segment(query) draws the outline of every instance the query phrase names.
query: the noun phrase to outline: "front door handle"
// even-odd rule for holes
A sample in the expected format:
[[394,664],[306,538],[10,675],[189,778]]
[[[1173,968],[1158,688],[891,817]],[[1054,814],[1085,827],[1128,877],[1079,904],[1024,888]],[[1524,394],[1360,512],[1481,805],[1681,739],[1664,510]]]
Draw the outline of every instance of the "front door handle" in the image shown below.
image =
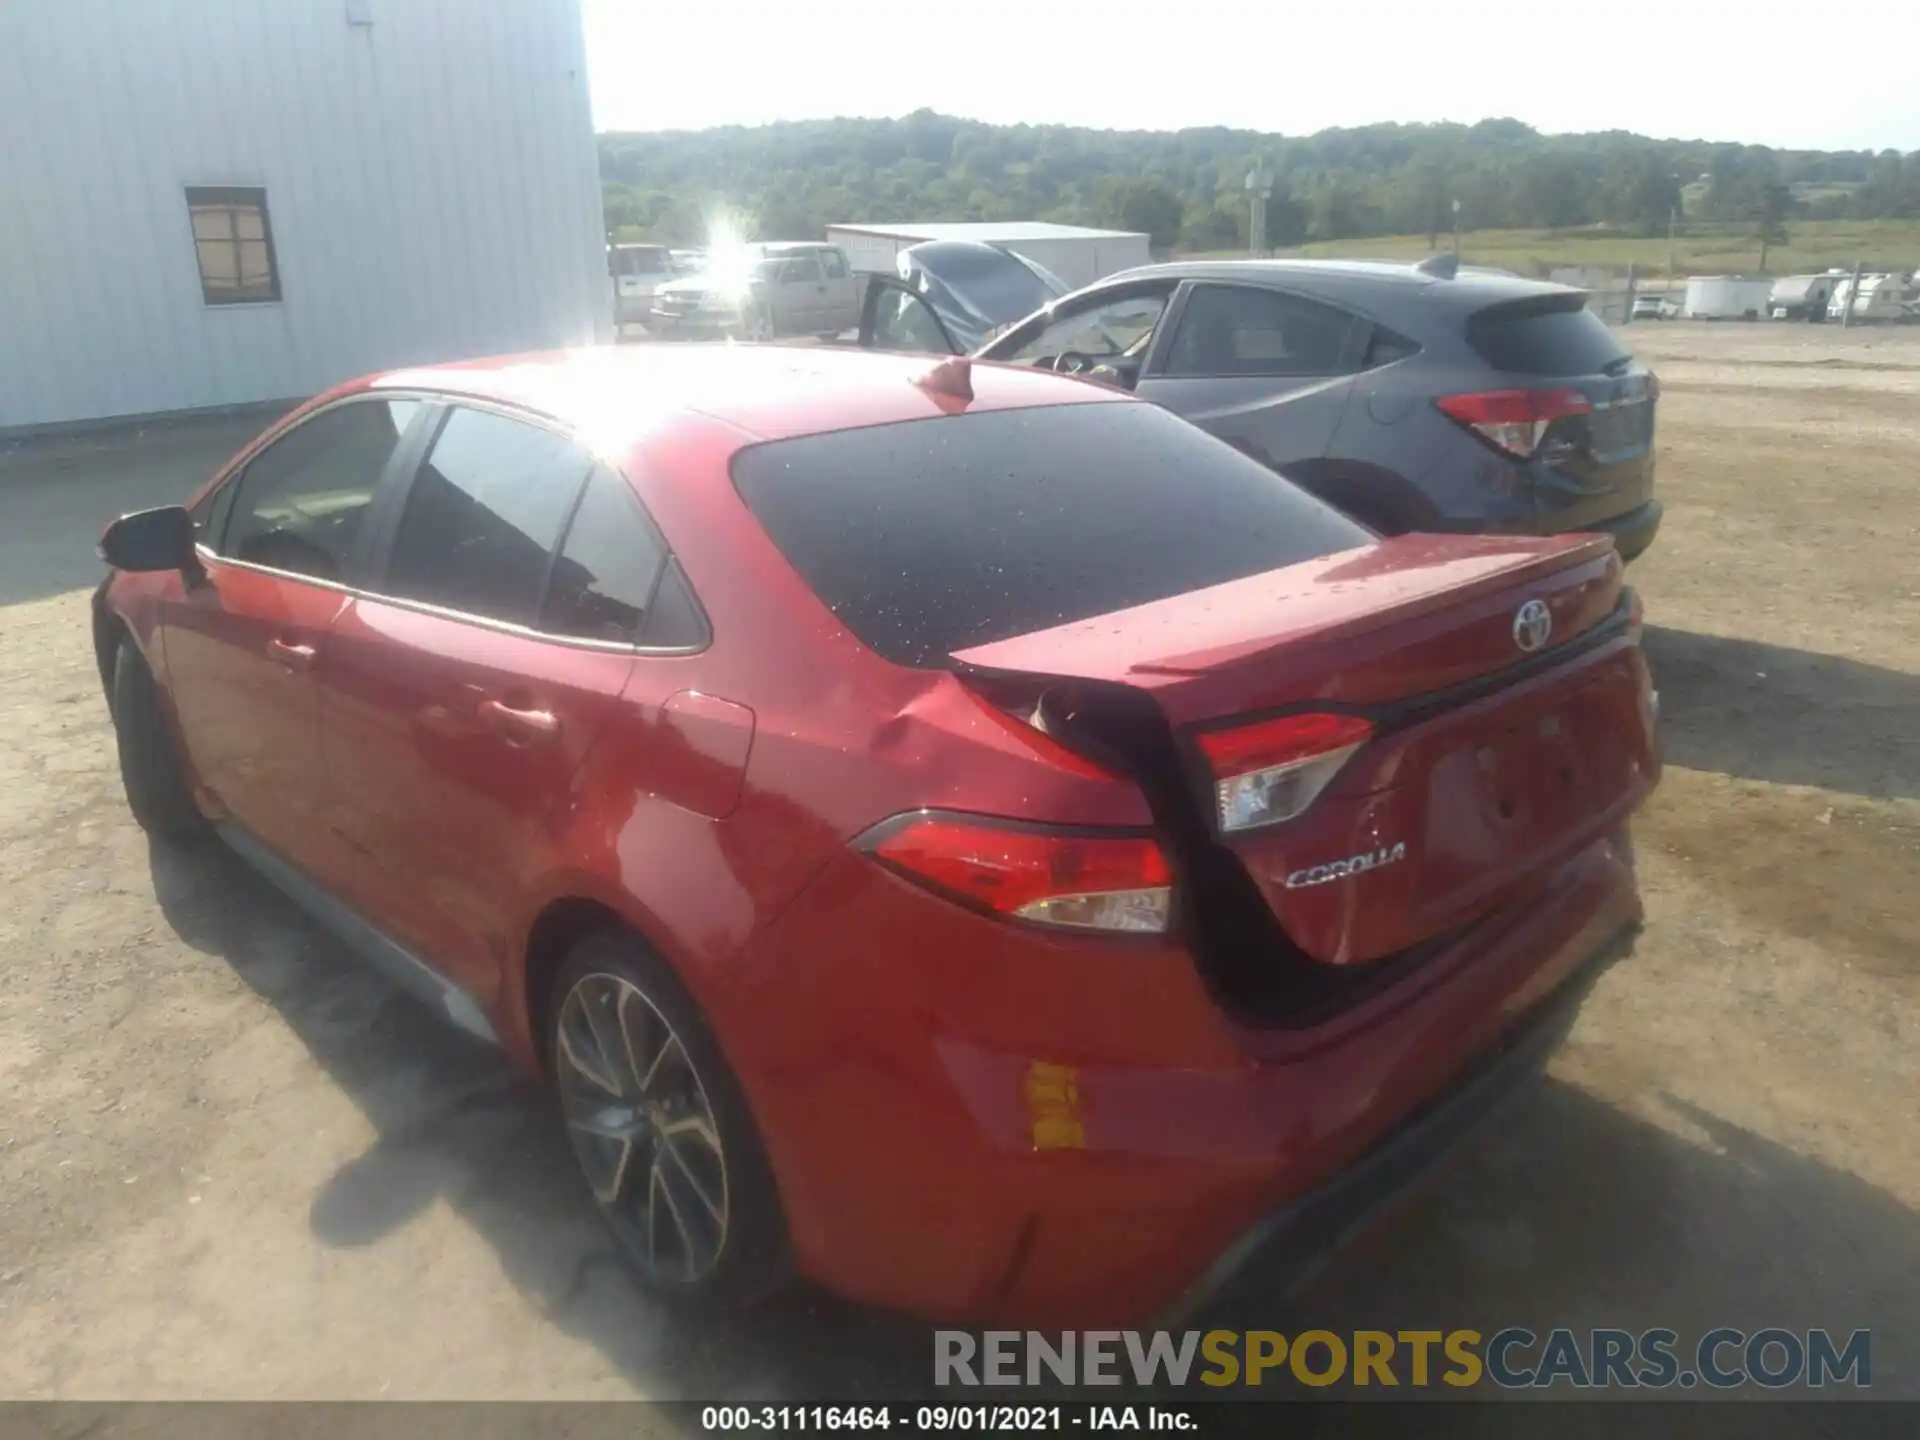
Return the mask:
[[311,646],[292,643],[276,638],[268,641],[266,648],[270,657],[280,664],[290,669],[303,670],[310,668],[315,658],[315,650]]
[[523,744],[557,734],[560,727],[559,719],[549,711],[511,707],[497,700],[489,698],[481,701],[477,707],[480,717],[513,742]]

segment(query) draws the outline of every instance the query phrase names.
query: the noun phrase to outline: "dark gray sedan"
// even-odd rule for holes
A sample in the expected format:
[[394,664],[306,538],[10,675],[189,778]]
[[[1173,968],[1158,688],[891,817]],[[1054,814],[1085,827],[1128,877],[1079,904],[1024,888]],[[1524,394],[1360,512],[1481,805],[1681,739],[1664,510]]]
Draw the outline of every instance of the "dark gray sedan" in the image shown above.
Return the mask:
[[903,251],[897,276],[870,277],[860,339],[869,348],[959,354],[1080,374],[1148,398],[1231,443],[1383,534],[1423,531],[1510,533],[1608,532],[1628,559],[1651,544],[1662,516],[1653,492],[1656,379],[1586,307],[1584,292],[1501,272],[1456,268],[1450,256],[1412,264],[1298,260],[1190,261],[1131,269],[1073,293],[1041,267],[1002,247],[942,240]]

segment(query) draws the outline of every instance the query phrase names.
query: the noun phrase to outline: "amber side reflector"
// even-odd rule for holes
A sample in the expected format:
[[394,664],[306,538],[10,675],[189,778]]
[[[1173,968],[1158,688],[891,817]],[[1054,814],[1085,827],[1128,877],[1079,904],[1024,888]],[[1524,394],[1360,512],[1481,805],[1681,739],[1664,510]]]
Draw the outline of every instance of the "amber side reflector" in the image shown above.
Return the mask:
[[1077,1071],[1074,1067],[1035,1061],[1030,1064],[1023,1085],[1024,1098],[1031,1120],[1033,1149],[1085,1149],[1085,1131],[1080,1117]]

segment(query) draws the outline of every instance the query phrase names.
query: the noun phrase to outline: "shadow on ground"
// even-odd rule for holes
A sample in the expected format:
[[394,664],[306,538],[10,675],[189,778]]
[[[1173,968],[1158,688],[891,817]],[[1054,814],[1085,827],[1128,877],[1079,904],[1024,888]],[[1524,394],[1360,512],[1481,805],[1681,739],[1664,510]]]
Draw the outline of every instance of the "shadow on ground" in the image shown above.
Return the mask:
[[97,583],[105,572],[94,550],[103,527],[122,513],[156,506],[182,503],[229,458],[277,417],[285,407],[269,406],[221,417],[193,417],[79,435],[0,443],[0,605],[19,604]]
[[1920,676],[1818,652],[1650,626],[1642,641],[1661,699],[1661,738],[1665,760],[1682,767],[1760,781],[1812,786],[1870,797],[1920,798]]
[[[1669,1327],[1691,1338],[1714,1326],[1873,1329],[1876,1392],[1920,1396],[1907,1352],[1920,1325],[1920,1217],[1885,1192],[1674,1101],[1664,1102],[1667,1128],[1636,1119],[1567,1085],[1548,1080],[1503,1114],[1438,1183],[1329,1271],[1284,1313],[1244,1302],[1196,1323],[1280,1329],[1528,1328]],[[311,1226],[321,1242],[342,1252],[370,1245],[443,1199],[493,1246],[508,1277],[551,1323],[590,1341],[646,1395],[709,1401],[926,1399],[931,1380],[932,1341],[927,1327],[804,1292],[741,1317],[670,1319],[632,1284],[599,1226],[542,1096],[511,1074],[499,1059],[369,973],[216,844],[152,847],[153,882],[167,920],[187,944],[223,959],[276,1010],[378,1131],[378,1141],[336,1173],[312,1203]],[[1521,1410],[1475,1406],[1447,1422],[1446,1430],[1499,1435],[1532,1428]],[[1373,1422],[1319,1419],[1313,1433],[1359,1433]],[[1749,1433],[1819,1433],[1767,1424]]]

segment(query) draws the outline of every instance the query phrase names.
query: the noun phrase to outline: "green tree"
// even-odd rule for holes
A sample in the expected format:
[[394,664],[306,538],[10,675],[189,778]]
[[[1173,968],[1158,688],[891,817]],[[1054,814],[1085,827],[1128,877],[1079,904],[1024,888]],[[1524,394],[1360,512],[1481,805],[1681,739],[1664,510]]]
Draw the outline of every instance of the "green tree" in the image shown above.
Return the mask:
[[1577,226],[1600,220],[1645,234],[1663,234],[1681,181],[1698,187],[1689,206],[1700,218],[1746,224],[1770,185],[1815,184],[1828,188],[1816,204],[1821,214],[1871,217],[1920,214],[1920,154],[1801,151],[1654,139],[1622,132],[1546,136],[1509,119],[1475,124],[1377,125],[1289,137],[1212,126],[1174,132],[1110,131],[1051,125],[994,126],[923,111],[900,119],[828,119],[684,132],[605,134],[599,142],[608,226],[662,241],[695,242],[716,213],[759,214],[766,232],[799,239],[835,222],[1041,218],[1143,229],[1161,249],[1176,243],[1219,250],[1243,244],[1249,216],[1244,177],[1258,160],[1280,177],[1267,218],[1273,245],[1375,234],[1425,234],[1435,246],[1451,226],[1453,197],[1475,229]]
[[1148,178],[1128,181],[1117,187],[1112,194],[1112,215],[1119,228],[1146,233],[1155,249],[1170,249],[1178,241],[1185,216],[1184,205],[1178,192],[1161,180]]
[[1342,177],[1324,179],[1312,194],[1308,208],[1308,233],[1314,240],[1332,240],[1360,234],[1358,202],[1351,184]]
[[1268,245],[1273,248],[1284,248],[1300,244],[1306,238],[1308,223],[1307,209],[1294,195],[1283,179],[1278,179],[1266,203],[1266,237]]
[[1181,233],[1181,243],[1191,250],[1205,252],[1243,249],[1247,242],[1245,217],[1223,203],[1214,202],[1189,208],[1184,217]]
[[1791,193],[1786,185],[1773,183],[1760,187],[1749,211],[1752,228],[1752,237],[1760,244],[1758,269],[1765,274],[1769,249],[1772,245],[1788,243],[1789,235],[1785,222],[1792,205]]

